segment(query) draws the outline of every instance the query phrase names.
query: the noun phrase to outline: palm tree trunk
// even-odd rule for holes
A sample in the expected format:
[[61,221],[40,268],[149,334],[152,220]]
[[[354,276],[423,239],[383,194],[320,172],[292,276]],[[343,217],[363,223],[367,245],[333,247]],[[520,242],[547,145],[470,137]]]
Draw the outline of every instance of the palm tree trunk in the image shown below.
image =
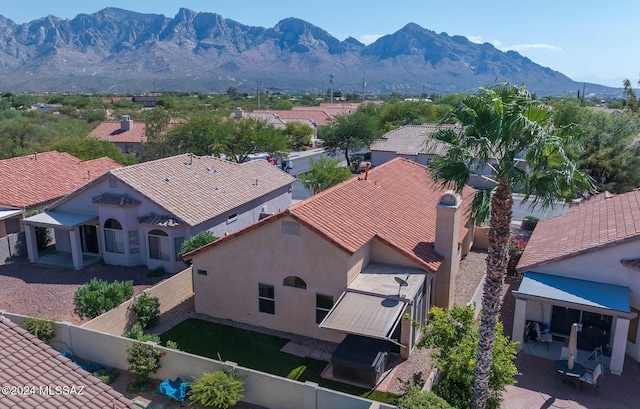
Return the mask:
[[490,226],[488,234],[488,253],[486,261],[486,278],[484,284],[481,319],[479,334],[479,338],[471,406],[472,409],[485,409],[489,395],[489,381],[493,349],[495,340],[496,324],[500,314],[502,288],[504,283],[508,256],[507,245],[510,234],[510,226],[512,214],[512,199],[510,185],[500,180],[491,199],[491,207]]

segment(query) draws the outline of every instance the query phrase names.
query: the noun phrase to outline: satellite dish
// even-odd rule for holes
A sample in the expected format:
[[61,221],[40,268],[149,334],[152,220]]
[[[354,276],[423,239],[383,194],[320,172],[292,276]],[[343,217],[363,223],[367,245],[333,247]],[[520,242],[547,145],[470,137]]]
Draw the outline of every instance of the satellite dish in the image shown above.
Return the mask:
[[408,285],[408,281],[409,275],[408,273],[405,279],[403,279],[399,277],[394,277],[395,281],[399,284],[398,295],[399,296],[400,296],[401,288],[403,287],[407,287]]
[[408,286],[408,282],[406,280],[399,277],[394,277],[397,283],[402,287]]

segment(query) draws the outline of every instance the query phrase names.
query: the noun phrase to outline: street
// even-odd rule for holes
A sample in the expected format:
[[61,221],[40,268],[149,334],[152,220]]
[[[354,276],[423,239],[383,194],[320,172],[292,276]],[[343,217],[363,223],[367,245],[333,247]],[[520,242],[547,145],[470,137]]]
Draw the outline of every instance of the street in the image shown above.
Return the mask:
[[[330,154],[323,152],[319,152],[308,155],[302,154],[299,156],[291,155],[292,168],[291,174],[293,177],[310,170],[310,158],[316,159],[322,156],[333,158],[341,157],[339,156],[331,156]],[[301,182],[297,180],[292,184],[292,198],[294,202],[306,199],[311,196],[309,193],[304,187]]]

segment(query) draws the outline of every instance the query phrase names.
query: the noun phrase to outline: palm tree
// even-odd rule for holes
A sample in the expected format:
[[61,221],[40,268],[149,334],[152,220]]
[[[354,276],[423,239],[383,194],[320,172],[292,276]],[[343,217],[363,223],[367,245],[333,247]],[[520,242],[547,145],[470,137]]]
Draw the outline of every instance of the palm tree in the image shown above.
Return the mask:
[[501,294],[508,259],[507,244],[509,238],[512,213],[512,190],[517,187],[524,196],[524,200],[532,199],[533,205],[551,206],[559,198],[571,199],[577,191],[592,190],[590,178],[578,170],[565,154],[563,146],[568,136],[563,134],[562,129],[552,129],[552,109],[531,97],[525,87],[502,83],[489,88],[481,89],[478,94],[464,98],[453,114],[454,119],[460,123],[462,127],[445,129],[436,134],[436,138],[448,145],[447,153],[433,161],[431,166],[435,180],[458,191],[462,190],[470,175],[489,165],[492,169],[492,179],[495,185],[491,195],[478,191],[490,200],[488,246],[480,328],[480,338],[476,358],[476,364],[471,406],[474,409],[485,409],[490,392],[489,384],[496,327],[501,306]]

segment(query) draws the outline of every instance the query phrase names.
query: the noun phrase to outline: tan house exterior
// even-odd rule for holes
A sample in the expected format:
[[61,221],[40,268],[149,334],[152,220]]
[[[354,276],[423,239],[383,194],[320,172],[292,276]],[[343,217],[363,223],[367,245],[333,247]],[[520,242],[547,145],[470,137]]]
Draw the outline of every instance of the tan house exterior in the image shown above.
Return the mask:
[[214,236],[221,237],[239,230],[256,222],[266,215],[285,209],[291,204],[291,185],[295,178],[262,160],[240,164],[213,157],[202,157],[186,154],[112,170],[47,207],[44,213],[24,219],[29,258],[33,262],[48,262],[53,258],[48,255],[41,257],[36,250],[35,227],[46,227],[55,230],[56,252],[69,255],[74,269],[80,269],[97,259],[113,265],[146,265],[151,269],[161,267],[171,274],[180,271],[185,267],[179,253],[183,241],[204,230],[209,230]]
[[427,309],[434,305],[449,307],[453,304],[454,279],[460,259],[470,250],[473,230],[467,211],[475,190],[465,187],[461,197],[435,184],[427,168],[404,159],[395,159],[358,177],[353,178],[244,229],[185,255],[193,261],[196,312],[203,314],[339,343],[348,333],[388,341],[399,347],[400,355],[407,357],[415,345],[418,333],[405,316],[424,322]]
[[[524,275],[518,290],[514,292],[516,302],[512,340],[519,342],[523,340],[524,329],[527,321],[548,322],[552,335],[568,337],[570,327],[573,322],[581,323],[583,333],[578,335],[578,349],[585,349],[582,359],[592,352],[593,344],[586,329],[595,330],[591,332],[604,334],[605,347],[611,355],[609,370],[615,374],[622,374],[625,354],[640,362],[640,337],[637,314],[640,310],[640,255],[640,191],[636,190],[625,194],[613,195],[606,192],[569,209],[568,213],[541,221],[536,227],[517,267]],[[581,347],[581,339],[590,347]]]

